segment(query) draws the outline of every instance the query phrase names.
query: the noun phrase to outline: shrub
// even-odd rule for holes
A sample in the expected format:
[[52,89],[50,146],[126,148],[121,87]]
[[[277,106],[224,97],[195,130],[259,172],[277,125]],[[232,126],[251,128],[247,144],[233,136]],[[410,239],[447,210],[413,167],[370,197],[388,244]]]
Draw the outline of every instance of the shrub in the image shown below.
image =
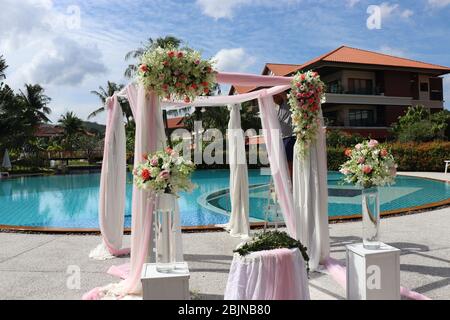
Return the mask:
[[435,113],[431,113],[430,110],[420,105],[413,107],[409,107],[405,115],[398,118],[398,122],[392,126],[395,135],[400,142],[427,142],[439,139],[447,140],[446,131],[450,118],[450,111],[444,110]]
[[[398,171],[442,171],[444,165],[443,161],[448,159],[450,156],[450,142],[434,141],[435,142],[419,143],[413,143],[415,142],[405,143],[395,142],[387,145],[391,150],[398,165]],[[328,164],[328,170],[336,171],[339,170],[340,165],[344,163],[347,159],[344,153],[345,147],[327,148]]]

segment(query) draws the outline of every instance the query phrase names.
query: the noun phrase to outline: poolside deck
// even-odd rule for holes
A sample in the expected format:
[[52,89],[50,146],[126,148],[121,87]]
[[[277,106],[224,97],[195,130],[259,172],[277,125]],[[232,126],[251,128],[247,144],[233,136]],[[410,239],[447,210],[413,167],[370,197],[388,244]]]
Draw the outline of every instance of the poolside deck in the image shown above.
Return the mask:
[[[105,273],[109,266],[125,262],[126,258],[106,261],[93,261],[88,259],[88,252],[100,242],[99,236],[24,234],[0,233],[1,248],[0,253],[0,299],[80,299],[82,294],[94,287],[118,281]],[[433,299],[450,299],[450,207],[418,214],[382,219],[382,240],[402,250],[401,261],[401,282],[403,286],[424,294]],[[239,241],[223,232],[191,233],[183,234],[185,258],[189,264],[191,272],[191,290],[198,299],[222,299],[232,256],[232,250]],[[344,259],[346,244],[360,241],[361,226],[360,222],[349,222],[330,225],[332,256],[338,259]],[[327,275],[312,273],[310,285],[312,299],[343,299],[346,293]],[[68,289],[66,283],[69,276],[67,272],[69,266],[79,266],[81,273],[81,289]]]

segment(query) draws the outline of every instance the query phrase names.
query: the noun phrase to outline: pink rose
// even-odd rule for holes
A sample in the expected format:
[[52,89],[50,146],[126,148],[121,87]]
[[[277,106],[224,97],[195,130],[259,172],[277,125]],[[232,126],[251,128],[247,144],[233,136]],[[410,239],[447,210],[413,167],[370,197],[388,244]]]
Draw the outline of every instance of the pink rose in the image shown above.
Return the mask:
[[382,149],[380,152],[380,154],[382,157],[386,157],[388,155],[388,151],[386,149]]
[[165,180],[169,179],[170,175],[170,172],[168,170],[164,170],[160,172],[159,177],[164,180]]
[[361,157],[358,159],[358,163],[361,164],[363,164],[365,161],[366,160],[365,157]]
[[356,150],[361,150],[362,146],[361,144],[357,144],[355,147]]
[[373,170],[371,166],[369,165],[364,165],[362,169],[363,173],[368,174],[370,174],[372,171]]
[[343,174],[346,175],[347,175],[351,172],[347,169],[343,168],[339,171]]
[[157,158],[153,158],[150,160],[150,164],[153,166],[157,166],[158,164],[158,159]]
[[379,144],[377,140],[371,139],[368,144],[368,145],[370,148],[374,148],[375,147]]

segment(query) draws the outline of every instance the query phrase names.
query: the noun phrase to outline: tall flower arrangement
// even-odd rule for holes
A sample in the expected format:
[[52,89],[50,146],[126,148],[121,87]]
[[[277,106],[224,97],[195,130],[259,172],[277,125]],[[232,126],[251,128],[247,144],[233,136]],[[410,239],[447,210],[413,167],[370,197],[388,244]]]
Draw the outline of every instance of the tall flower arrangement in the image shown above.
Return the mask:
[[299,73],[295,75],[291,85],[291,90],[289,97],[290,109],[292,113],[292,122],[297,139],[296,143],[299,157],[302,158],[307,154],[310,143],[315,140],[318,131],[320,126],[320,104],[322,100],[325,89],[325,86],[317,72],[308,71],[305,73]]
[[190,160],[186,160],[175,151],[170,148],[165,149],[152,154],[144,155],[144,162],[136,166],[133,171],[134,181],[137,187],[144,190],[153,191],[157,193],[168,193],[176,195],[181,191],[191,191],[195,186],[190,179],[191,174],[195,170],[195,166]]
[[385,146],[379,144],[378,141],[372,139],[358,144],[352,149],[346,149],[345,154],[350,159],[341,166],[340,172],[345,175],[344,181],[366,188],[369,188],[375,186],[383,186],[387,184],[389,185],[393,183],[395,179],[397,166],[392,155]]
[[141,63],[138,69],[138,77],[141,83],[147,88],[155,92],[158,96],[170,100],[172,99],[183,100],[188,103],[194,100],[198,96],[208,94],[214,87],[216,83],[216,73],[213,68],[213,61],[202,59],[200,52],[190,49],[181,50],[169,48],[165,49],[159,47],[148,51],[142,56]]

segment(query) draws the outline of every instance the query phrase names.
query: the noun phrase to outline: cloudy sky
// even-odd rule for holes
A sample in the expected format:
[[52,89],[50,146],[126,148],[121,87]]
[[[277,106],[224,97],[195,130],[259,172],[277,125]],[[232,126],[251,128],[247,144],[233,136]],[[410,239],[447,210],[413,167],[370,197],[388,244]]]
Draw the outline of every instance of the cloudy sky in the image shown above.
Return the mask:
[[[128,51],[137,47],[147,39],[168,35],[173,35],[186,41],[188,45],[203,52],[204,57],[215,57],[218,62],[217,68],[221,70],[260,73],[265,62],[292,63],[301,63],[344,44],[355,47],[383,52],[442,65],[450,66],[450,0],[429,0],[376,2],[372,0],[150,0],[99,0],[87,1],[65,0],[0,0],[0,54],[4,55],[8,65],[6,82],[15,89],[20,89],[26,83],[41,83],[52,100],[52,120],[57,120],[61,113],[72,110],[83,119],[93,110],[99,107],[99,100],[89,92],[107,84],[107,80],[122,83],[129,82],[122,76],[126,65],[124,57]],[[378,5],[381,9],[381,29],[368,29],[366,22],[369,16],[367,12],[369,5]],[[446,107],[450,109],[450,77],[445,77]],[[104,116],[94,119],[99,122],[104,122]]]

